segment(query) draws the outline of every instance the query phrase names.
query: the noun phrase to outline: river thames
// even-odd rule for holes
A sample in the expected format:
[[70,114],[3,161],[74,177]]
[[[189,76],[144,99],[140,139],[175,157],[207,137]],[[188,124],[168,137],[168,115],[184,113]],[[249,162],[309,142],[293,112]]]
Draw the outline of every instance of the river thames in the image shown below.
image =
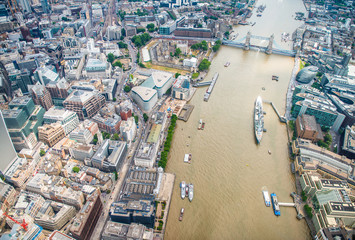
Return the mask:
[[[195,107],[187,123],[178,120],[166,171],[177,174],[165,237],[169,239],[312,239],[305,221],[296,219],[296,209],[288,207],[281,207],[281,216],[276,218],[271,207],[265,206],[261,190],[265,185],[270,193],[275,192],[280,202],[293,202],[289,194],[295,190],[295,181],[290,169],[287,147],[287,135],[285,125],[279,122],[277,116],[269,104],[264,103],[266,131],[260,145],[256,144],[253,128],[253,113],[255,100],[259,94],[264,100],[272,101],[281,113],[285,112],[286,93],[294,63],[294,58],[276,55],[269,55],[255,51],[245,51],[231,47],[222,46],[212,63],[206,80],[211,80],[215,72],[219,72],[219,78],[208,102],[202,101],[206,88],[199,88],[190,102]],[[292,42],[281,43],[281,33],[286,32],[291,34],[302,22],[293,20],[296,11],[305,12],[302,0],[271,0],[267,1],[258,1],[257,5],[266,4],[266,8],[261,18],[255,14],[247,21],[256,22],[255,26],[234,27],[234,34],[238,33],[238,38],[244,37],[249,29],[253,34],[268,37],[273,33],[279,45],[285,48],[290,48]],[[194,198],[192,202],[180,198],[179,182],[184,181],[194,183]],[[183,163],[184,153],[192,153],[192,164]],[[197,130],[199,118],[206,123],[204,131]],[[185,208],[184,218],[182,222],[177,221],[181,207]],[[272,81],[271,75],[279,75],[279,82]],[[223,66],[228,60],[231,64],[227,69]],[[265,47],[268,42],[261,42]]]

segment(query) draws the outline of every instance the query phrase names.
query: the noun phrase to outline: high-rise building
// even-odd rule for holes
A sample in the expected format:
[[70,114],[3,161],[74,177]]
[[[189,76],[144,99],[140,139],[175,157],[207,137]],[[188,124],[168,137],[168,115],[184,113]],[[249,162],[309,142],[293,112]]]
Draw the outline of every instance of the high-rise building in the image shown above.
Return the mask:
[[55,82],[56,81],[53,81],[49,82],[46,86],[47,90],[49,91],[52,98],[53,104],[57,106],[63,106],[63,102],[69,95],[71,91],[70,86],[70,84],[63,78]]
[[34,73],[34,76],[37,82],[41,83],[44,87],[45,85],[52,81],[54,82],[57,82],[59,79],[59,75],[55,72],[46,67],[40,67],[36,69]]
[[90,118],[94,116],[105,104],[106,103],[105,99],[102,95],[97,92],[86,91],[80,90],[75,90],[75,91],[71,93],[68,97],[63,103],[64,107],[69,110],[76,112],[80,120],[84,120],[86,118]]
[[78,126],[79,122],[78,115],[74,112],[61,107],[51,107],[44,115],[44,123],[48,124],[52,123],[59,122],[62,126],[66,135],[67,135],[71,132]]
[[7,167],[17,156],[16,152],[13,145],[9,134],[6,126],[2,112],[0,110],[0,151],[2,154],[2,159],[0,162],[0,174],[4,172]]
[[32,149],[37,142],[38,127],[42,125],[45,111],[41,106],[35,105],[32,99],[27,96],[22,96],[24,97],[19,97],[12,100],[9,105],[9,109],[3,110],[3,116],[10,136],[14,146],[18,152],[24,148],[28,148]]
[[12,95],[11,86],[11,82],[10,82],[8,74],[3,64],[0,61],[0,95],[5,95],[7,101],[11,101]]
[[14,91],[18,89],[21,89],[22,93],[28,93],[28,85],[33,85],[33,80],[32,82],[31,74],[29,70],[24,68],[25,69],[20,70],[16,69],[10,72],[9,75],[9,79],[11,83],[11,87],[12,91]]
[[19,0],[18,2],[22,9],[22,13],[24,14],[29,13],[33,12],[32,11],[29,1],[30,0]]
[[50,94],[48,90],[42,85],[38,83],[35,85],[28,86],[31,94],[32,98],[36,105],[40,105],[47,111],[53,106],[52,99]]
[[92,166],[99,169],[104,171],[111,172],[115,171],[118,172],[122,163],[123,163],[127,153],[127,146],[126,142],[122,141],[113,141],[106,139],[96,152],[94,156],[93,156],[91,160]]
[[50,12],[50,5],[48,4],[48,0],[42,0],[40,1],[41,3],[42,9],[44,13],[49,14]]

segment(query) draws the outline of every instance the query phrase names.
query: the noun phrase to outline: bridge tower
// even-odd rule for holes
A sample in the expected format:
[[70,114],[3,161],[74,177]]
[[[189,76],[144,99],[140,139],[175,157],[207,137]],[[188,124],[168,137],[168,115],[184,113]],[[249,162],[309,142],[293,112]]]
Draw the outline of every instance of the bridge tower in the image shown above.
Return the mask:
[[251,35],[250,31],[248,31],[245,42],[243,49],[245,50],[249,50],[250,48],[250,43]]
[[265,52],[266,54],[270,54],[272,53],[273,45],[274,38],[274,34],[272,34],[269,39],[269,42]]

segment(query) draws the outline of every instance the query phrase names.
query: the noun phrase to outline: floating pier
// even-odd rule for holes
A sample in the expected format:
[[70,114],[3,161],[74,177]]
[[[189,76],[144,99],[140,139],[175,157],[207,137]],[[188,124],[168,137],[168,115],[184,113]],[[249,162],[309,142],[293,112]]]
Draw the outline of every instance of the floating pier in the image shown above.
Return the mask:
[[263,100],[265,101],[262,102],[268,103],[272,106],[275,112],[279,118],[280,122],[285,123],[287,122],[287,118],[286,120],[285,116],[281,116],[275,105],[270,101]]
[[[186,122],[189,118],[194,108],[194,105],[186,104],[185,104],[182,109],[182,110],[179,115],[178,118],[180,120],[182,120]],[[185,114],[182,114],[183,113]]]
[[206,103],[209,99],[211,93],[217,80],[219,76],[219,75],[218,71],[214,76],[211,83],[204,96],[204,101],[206,101]]

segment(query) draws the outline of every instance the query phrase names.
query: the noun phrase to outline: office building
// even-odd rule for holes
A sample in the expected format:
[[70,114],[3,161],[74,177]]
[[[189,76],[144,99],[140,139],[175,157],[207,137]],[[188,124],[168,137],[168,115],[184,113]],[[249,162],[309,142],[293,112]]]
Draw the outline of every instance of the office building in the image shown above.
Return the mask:
[[0,182],[0,210],[4,211],[2,212],[7,212],[8,209],[14,205],[16,199],[17,193],[15,189],[10,185],[1,181]]
[[110,217],[113,222],[117,222],[129,224],[134,223],[139,223],[151,228],[152,228],[154,224],[155,212],[154,206],[151,201],[143,200],[137,201],[126,201],[116,202],[112,204],[109,213]]
[[127,224],[110,221],[107,221],[102,236],[102,240],[132,239],[139,240],[153,240],[153,230],[148,228],[145,226],[141,224],[131,223],[132,224]]
[[134,159],[135,165],[148,168],[153,168],[153,167],[155,163],[159,146],[159,144],[153,143],[149,143],[141,142],[137,151],[137,153]]
[[31,96],[33,100],[36,105],[41,105],[47,112],[53,105],[53,104],[51,96],[49,92],[46,88],[46,87],[38,83],[35,85],[28,86]]
[[34,104],[33,100],[30,97],[25,96],[16,98],[10,102],[9,107],[11,109],[4,110],[2,111],[5,122],[10,136],[14,146],[18,152],[24,148],[28,148],[32,149],[37,142],[38,127],[42,125],[45,111],[42,107]]
[[307,93],[299,93],[295,95],[294,94],[292,99],[293,103],[292,116],[296,118],[298,116],[304,114],[315,116],[317,123],[321,125],[331,127],[333,131],[337,132],[342,124],[345,118],[345,116],[337,111],[337,109],[332,103],[329,99],[324,98],[320,97]]
[[187,37],[204,38],[212,38],[212,33],[211,29],[205,28],[195,28],[181,27],[177,27],[174,33],[175,36]]
[[42,11],[47,14],[51,13],[50,12],[50,3],[49,5],[48,0],[40,0],[41,5],[42,7]]
[[59,75],[55,72],[51,70],[45,66],[44,67],[40,67],[35,70],[34,75],[35,80],[44,86],[45,86],[50,82],[57,82],[59,79]]
[[305,172],[318,172],[326,176],[341,180],[345,180],[350,186],[355,187],[354,172],[354,164],[351,159],[347,158],[320,147],[314,144],[309,140],[299,138],[294,140],[292,144],[292,153],[295,154],[295,167],[297,171],[301,174]]
[[27,14],[32,12],[31,7],[29,0],[19,0],[18,3],[22,10],[23,15],[24,14]]
[[61,107],[52,107],[44,114],[44,118],[43,119],[45,124],[49,124],[58,122],[59,123],[60,123],[64,130],[65,134],[66,135],[67,135],[73,131],[79,124],[79,120],[77,114],[74,112]]
[[63,78],[55,82],[52,81],[47,84],[46,87],[50,94],[52,98],[53,104],[57,106],[63,106],[63,101],[68,97],[71,92],[70,85],[64,78]]
[[299,115],[296,120],[295,126],[296,126],[297,137],[310,140],[313,142],[316,142],[323,139],[322,132],[320,125],[316,123],[316,120],[314,116],[306,115],[308,114],[302,114],[304,115]]
[[35,217],[35,223],[39,225],[45,229],[53,231],[59,229],[60,229],[71,220],[76,215],[76,211],[74,207],[61,203],[57,203],[53,201],[49,200],[46,200]]
[[103,206],[101,200],[99,191],[95,191],[94,193],[89,196],[86,203],[79,212],[76,216],[71,227],[70,228],[70,232],[75,239],[80,240],[87,240],[91,239],[91,236],[97,222],[101,214]]
[[180,75],[174,82],[173,84],[172,91],[172,97],[178,99],[182,100],[186,100],[190,98],[191,91],[190,82],[190,78],[187,76]]
[[128,118],[132,117],[132,111],[133,107],[131,102],[128,100],[124,100],[126,101],[121,102],[119,106],[120,110],[119,109],[120,115],[122,120],[127,121]]
[[136,136],[137,126],[133,117],[131,117],[126,120],[128,121],[122,121],[120,128],[120,133],[124,140],[128,142],[132,142],[133,140]]
[[176,21],[170,21],[164,24],[159,27],[159,34],[164,35],[169,35],[175,31],[176,27]]
[[94,135],[90,131],[89,129],[85,128],[83,124],[80,124],[76,129],[71,132],[69,138],[76,141],[80,143],[87,144],[91,143]]
[[0,61],[0,95],[4,95],[6,99],[7,102],[11,101],[12,97],[12,92],[11,83],[9,78],[8,73],[3,64]]
[[75,240],[75,239],[57,230],[56,230],[52,232],[48,238],[48,240]]
[[158,98],[161,98],[164,93],[172,86],[174,80],[173,75],[172,73],[157,71],[155,72],[154,72],[139,86],[141,87],[145,87],[149,88],[154,89],[156,90],[158,94]]
[[119,170],[126,156],[127,152],[127,146],[126,142],[122,141],[114,141],[106,139],[101,145],[94,155],[91,160],[92,166],[97,168],[103,171],[110,172],[115,172],[113,171],[119,172]]
[[352,126],[347,126],[345,129],[343,143],[341,147],[342,151],[345,152],[345,155],[352,159],[355,159],[355,127],[354,125]]
[[106,103],[105,99],[102,95],[97,92],[93,92],[80,90],[75,90],[75,91],[71,93],[68,97],[63,103],[64,107],[69,110],[76,112],[80,120],[84,120],[86,118],[90,118],[94,116],[105,104]]
[[14,147],[10,136],[3,117],[2,111],[0,111],[0,152],[2,152],[2,159],[0,162],[0,174],[4,173],[5,170],[8,166],[17,156],[17,154]]
[[132,98],[137,104],[144,112],[150,112],[157,102],[158,100],[158,95],[157,90],[146,87],[137,86],[132,88]]
[[77,143],[75,145],[70,148],[69,147],[69,152],[73,159],[75,159],[84,162],[85,159],[89,159],[93,156],[94,152],[93,149],[93,145],[88,145]]
[[57,143],[65,137],[65,133],[63,128],[61,124],[57,122],[57,123],[48,124],[44,124],[43,126],[38,127],[38,139],[46,144],[50,147],[54,146]]
[[29,85],[33,85],[33,82],[31,76],[31,72],[27,69],[22,69],[20,70],[16,69],[10,72],[9,73],[9,78],[11,82],[11,87],[13,92],[14,91],[18,89],[21,89],[22,93],[27,93],[29,92],[28,87]]
[[113,114],[110,116],[106,116],[102,114],[99,113],[94,116],[91,120],[97,123],[100,130],[111,134],[119,133],[120,126],[122,121],[120,116],[116,115],[118,114]]

